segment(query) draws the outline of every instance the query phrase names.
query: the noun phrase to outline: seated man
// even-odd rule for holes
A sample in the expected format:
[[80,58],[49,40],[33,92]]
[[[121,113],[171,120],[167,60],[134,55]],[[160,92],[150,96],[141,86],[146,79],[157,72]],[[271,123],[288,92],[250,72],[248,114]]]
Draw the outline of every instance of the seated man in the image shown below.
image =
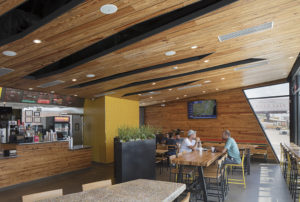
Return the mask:
[[176,140],[174,135],[171,131],[169,134],[169,139],[166,140],[166,145],[170,145],[172,146],[168,146],[168,152],[165,154],[169,155],[167,156],[176,155],[177,146],[176,144]]
[[187,152],[191,152],[196,149],[197,145],[198,147],[198,142],[200,145],[200,138],[198,137],[196,137],[196,131],[192,130],[189,130],[187,136],[188,134],[188,137],[184,139],[180,148],[180,152],[187,151]]
[[180,131],[176,131],[175,133],[176,139],[175,137],[177,144],[180,144],[181,145],[183,141],[183,137],[182,139],[180,135],[181,132]]
[[225,160],[224,164],[240,164],[241,162],[240,154],[239,149],[236,142],[235,141],[231,136],[230,132],[229,130],[225,130],[222,135],[222,139],[227,141],[224,148],[216,148],[217,151],[225,153],[226,151],[228,155],[228,156]]

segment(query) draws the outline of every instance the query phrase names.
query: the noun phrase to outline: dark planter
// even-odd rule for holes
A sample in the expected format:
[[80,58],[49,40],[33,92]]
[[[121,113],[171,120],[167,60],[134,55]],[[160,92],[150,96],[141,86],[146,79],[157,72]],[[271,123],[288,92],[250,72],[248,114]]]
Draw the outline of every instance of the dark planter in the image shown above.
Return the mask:
[[147,140],[141,140],[129,142],[120,142],[118,138],[114,138],[114,154],[115,170],[115,174],[116,182],[119,183],[128,181],[136,179],[155,179],[155,151],[156,147],[155,143],[155,139]]

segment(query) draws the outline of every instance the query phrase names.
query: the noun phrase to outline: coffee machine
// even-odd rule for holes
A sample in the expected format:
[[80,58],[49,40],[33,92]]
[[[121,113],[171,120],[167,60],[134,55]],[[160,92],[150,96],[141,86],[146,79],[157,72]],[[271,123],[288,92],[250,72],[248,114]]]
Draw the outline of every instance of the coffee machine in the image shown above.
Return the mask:
[[8,136],[8,139],[9,143],[16,143],[17,136],[19,133],[17,121],[9,121],[8,124],[8,132],[7,130],[8,134],[7,132]]

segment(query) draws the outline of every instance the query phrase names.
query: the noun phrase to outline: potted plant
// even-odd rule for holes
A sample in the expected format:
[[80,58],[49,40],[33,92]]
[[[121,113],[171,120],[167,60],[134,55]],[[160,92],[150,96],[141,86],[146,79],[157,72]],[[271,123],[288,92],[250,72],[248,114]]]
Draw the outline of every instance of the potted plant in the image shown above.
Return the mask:
[[155,179],[155,150],[156,146],[155,135],[159,130],[159,129],[149,126],[142,126],[138,128],[126,126],[123,126],[118,129],[118,136],[114,140],[114,149],[115,171],[115,175],[117,183],[123,182],[136,179]]

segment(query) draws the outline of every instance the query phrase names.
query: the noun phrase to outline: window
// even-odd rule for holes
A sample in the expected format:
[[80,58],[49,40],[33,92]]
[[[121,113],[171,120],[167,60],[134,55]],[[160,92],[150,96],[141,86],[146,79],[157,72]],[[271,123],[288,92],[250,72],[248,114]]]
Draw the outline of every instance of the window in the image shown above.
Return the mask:
[[244,90],[246,96],[269,142],[273,150],[280,160],[280,143],[290,143],[290,120],[289,97],[289,83],[284,83],[282,84],[274,85]]

